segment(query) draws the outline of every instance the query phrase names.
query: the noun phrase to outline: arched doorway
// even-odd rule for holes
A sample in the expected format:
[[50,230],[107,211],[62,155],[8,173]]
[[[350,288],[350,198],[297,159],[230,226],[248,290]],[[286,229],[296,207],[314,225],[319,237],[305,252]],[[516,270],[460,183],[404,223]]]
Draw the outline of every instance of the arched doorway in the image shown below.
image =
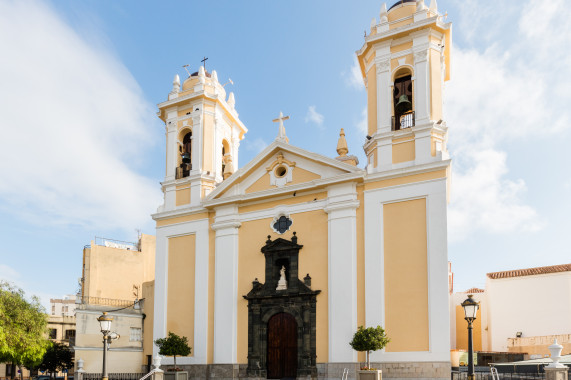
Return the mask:
[[267,333],[267,379],[297,378],[297,324],[295,319],[291,314],[282,312],[276,314],[269,319]]

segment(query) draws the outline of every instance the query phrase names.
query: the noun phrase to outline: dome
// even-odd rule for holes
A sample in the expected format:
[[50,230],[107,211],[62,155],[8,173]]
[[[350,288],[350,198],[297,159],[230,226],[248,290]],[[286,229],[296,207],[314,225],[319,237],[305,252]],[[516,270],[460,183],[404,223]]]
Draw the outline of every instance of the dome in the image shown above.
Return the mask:
[[[196,85],[198,84],[199,79],[198,75],[198,71],[193,73],[192,73],[190,77],[189,77],[183,82],[182,87],[182,91],[185,91],[191,89]],[[205,74],[207,78],[211,78],[211,73],[210,73],[206,71]]]
[[389,8],[389,11],[395,7],[401,4],[408,3],[416,3],[416,0],[399,0]]

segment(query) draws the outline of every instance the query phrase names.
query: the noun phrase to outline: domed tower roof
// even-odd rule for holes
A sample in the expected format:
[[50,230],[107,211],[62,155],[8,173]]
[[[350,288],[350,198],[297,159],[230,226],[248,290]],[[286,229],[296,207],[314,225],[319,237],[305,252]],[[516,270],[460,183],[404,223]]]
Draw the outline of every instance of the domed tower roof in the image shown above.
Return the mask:
[[406,3],[416,3],[416,0],[399,0],[389,8],[389,11],[399,5]]

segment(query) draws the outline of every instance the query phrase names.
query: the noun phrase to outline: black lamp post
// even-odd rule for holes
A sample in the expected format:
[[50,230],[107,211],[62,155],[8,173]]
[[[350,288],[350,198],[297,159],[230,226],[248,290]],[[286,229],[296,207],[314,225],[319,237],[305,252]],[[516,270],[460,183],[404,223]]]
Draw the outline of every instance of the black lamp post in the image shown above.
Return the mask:
[[103,312],[103,314],[97,319],[100,324],[100,328],[103,335],[103,359],[102,376],[102,380],[108,380],[108,377],[106,365],[106,359],[108,347],[108,343],[111,339],[110,335],[111,331],[111,325],[113,317],[107,315],[107,312]]
[[477,311],[479,308],[479,303],[473,299],[473,295],[468,295],[468,297],[461,305],[464,309],[465,315],[465,319],[468,323],[468,380],[474,380],[475,375],[474,373],[473,350],[473,342],[472,337],[473,323],[476,319]]

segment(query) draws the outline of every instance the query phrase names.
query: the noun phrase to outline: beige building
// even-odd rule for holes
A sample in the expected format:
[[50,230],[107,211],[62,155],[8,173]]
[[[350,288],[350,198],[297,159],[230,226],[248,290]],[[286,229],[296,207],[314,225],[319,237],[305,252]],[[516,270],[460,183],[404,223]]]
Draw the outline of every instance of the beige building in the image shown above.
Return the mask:
[[146,301],[144,289],[152,285],[154,278],[155,248],[155,236],[142,234],[136,243],[122,242],[109,239],[97,238],[83,249],[83,268],[81,282],[82,286],[76,310],[77,330],[75,344],[75,360],[84,359],[84,370],[88,373],[100,373],[102,362],[102,336],[97,318],[105,311],[113,317],[112,330],[120,336],[110,344],[108,359],[108,373],[120,373],[124,372],[137,373],[145,372],[148,364],[147,358],[143,351],[143,323],[145,316],[142,310]]

